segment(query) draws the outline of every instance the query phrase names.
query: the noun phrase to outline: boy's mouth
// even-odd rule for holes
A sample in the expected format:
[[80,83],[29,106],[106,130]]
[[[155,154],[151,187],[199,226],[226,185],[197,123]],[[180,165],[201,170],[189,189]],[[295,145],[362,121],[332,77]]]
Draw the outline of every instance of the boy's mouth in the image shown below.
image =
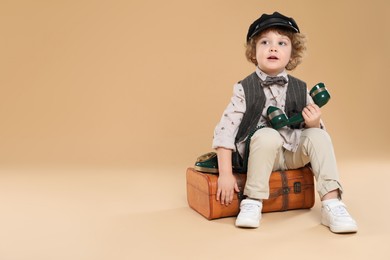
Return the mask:
[[271,60],[276,60],[279,59],[275,56],[270,56],[266,59]]

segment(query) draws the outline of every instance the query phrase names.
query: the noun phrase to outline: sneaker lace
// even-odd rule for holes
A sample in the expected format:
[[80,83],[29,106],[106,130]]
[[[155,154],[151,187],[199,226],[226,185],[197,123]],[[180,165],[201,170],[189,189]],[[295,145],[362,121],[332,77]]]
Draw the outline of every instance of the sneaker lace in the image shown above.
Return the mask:
[[254,204],[245,204],[247,205],[243,205],[243,206],[240,210],[244,213],[251,213],[255,211],[260,207]]
[[349,214],[345,207],[341,205],[334,207],[332,210],[335,215],[342,217],[349,217]]

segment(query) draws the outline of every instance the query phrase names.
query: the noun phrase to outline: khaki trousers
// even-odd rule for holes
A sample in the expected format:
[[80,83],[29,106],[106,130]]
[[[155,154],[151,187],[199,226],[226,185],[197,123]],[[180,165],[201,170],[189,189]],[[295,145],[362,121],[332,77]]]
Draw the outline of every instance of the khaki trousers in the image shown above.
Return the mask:
[[296,169],[304,166],[310,162],[316,181],[316,188],[321,198],[329,192],[338,189],[341,197],[342,188],[339,182],[339,176],[331,138],[326,131],[318,128],[311,128],[303,130],[298,148],[296,152],[289,151],[283,148],[283,140],[280,134],[275,130],[271,128],[263,128],[256,131],[256,133],[252,136],[250,144],[250,152],[248,162],[247,180],[244,191],[244,195],[256,199],[267,199],[269,196],[269,178],[272,171],[292,169]]

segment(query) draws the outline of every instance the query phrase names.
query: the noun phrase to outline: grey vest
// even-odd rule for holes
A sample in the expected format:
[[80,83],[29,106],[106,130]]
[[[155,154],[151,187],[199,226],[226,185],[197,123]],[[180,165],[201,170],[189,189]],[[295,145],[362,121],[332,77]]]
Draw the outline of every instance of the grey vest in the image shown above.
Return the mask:
[[[235,141],[237,143],[245,139],[256,127],[259,121],[265,105],[266,99],[263,88],[260,84],[260,79],[255,72],[250,75],[240,82],[244,89],[246,105],[246,111],[241,121]],[[306,105],[307,90],[306,83],[288,74],[288,86],[286,96],[285,111],[287,116],[290,117],[297,113],[300,113]],[[294,128],[299,128],[300,124],[295,125],[289,127]]]

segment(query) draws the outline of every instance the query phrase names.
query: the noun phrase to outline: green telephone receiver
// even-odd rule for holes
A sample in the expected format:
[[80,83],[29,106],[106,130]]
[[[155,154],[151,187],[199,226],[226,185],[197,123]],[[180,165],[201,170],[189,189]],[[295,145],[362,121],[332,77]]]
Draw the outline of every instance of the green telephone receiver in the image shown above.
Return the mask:
[[[278,108],[273,106],[269,106],[267,110],[267,116],[272,127],[277,130],[285,126],[292,125],[303,122],[304,120],[301,112],[289,118],[286,115],[282,110]],[[330,99],[330,95],[328,91],[323,83],[319,83],[313,87],[310,91],[309,95],[313,98],[314,103],[320,107],[324,106]]]

